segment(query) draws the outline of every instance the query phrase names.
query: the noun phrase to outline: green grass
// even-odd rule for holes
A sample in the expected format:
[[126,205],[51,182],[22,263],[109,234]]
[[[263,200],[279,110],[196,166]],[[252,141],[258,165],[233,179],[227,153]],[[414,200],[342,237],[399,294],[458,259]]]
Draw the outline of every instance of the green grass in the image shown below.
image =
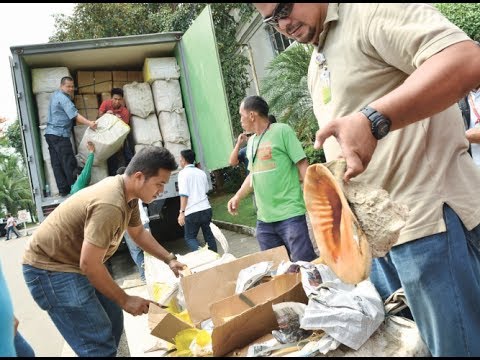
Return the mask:
[[209,200],[212,206],[213,218],[215,220],[224,221],[226,222],[254,227],[256,226],[256,213],[253,204],[253,200],[251,195],[249,195],[241,201],[238,212],[236,216],[230,214],[227,209],[227,202],[235,195],[232,193],[224,193],[220,194],[214,194],[209,196]]

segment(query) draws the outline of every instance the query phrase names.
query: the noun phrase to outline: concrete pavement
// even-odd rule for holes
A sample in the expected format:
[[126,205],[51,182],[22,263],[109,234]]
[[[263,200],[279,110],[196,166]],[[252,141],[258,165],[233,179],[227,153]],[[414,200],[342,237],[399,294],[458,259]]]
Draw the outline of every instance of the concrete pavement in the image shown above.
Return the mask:
[[[25,246],[30,236],[24,236],[18,239],[14,236],[7,242],[4,237],[0,238],[0,261],[11,295],[16,317],[20,320],[19,330],[32,347],[37,357],[66,357],[75,356],[58,331],[45,311],[41,310],[32,298],[25,284],[23,277],[21,263]],[[253,236],[222,229],[222,232],[225,236],[229,244],[231,254],[238,258],[245,255],[259,251],[258,243]],[[121,286],[125,280],[139,278],[137,269],[128,251],[117,252],[112,258],[112,266],[115,281]],[[189,251],[183,239],[161,243],[167,250],[183,255]],[[125,334],[121,340],[117,356],[121,357],[130,356]],[[200,231],[198,238],[200,242],[204,242]],[[36,229],[27,229],[30,234]],[[22,229],[21,234],[25,234]]]

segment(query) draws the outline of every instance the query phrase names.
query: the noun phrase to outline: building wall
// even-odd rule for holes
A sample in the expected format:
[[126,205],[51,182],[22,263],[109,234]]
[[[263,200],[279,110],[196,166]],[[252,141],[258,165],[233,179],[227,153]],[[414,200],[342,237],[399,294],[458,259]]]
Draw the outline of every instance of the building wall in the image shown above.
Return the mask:
[[253,95],[257,95],[257,86],[260,87],[261,81],[265,75],[267,64],[277,55],[270,40],[268,33],[265,29],[261,16],[255,11],[249,23],[241,24],[237,30],[236,39],[242,46],[239,50],[239,54],[246,56],[249,60],[249,66],[247,66],[248,74],[250,81],[250,86],[246,91],[246,96]]

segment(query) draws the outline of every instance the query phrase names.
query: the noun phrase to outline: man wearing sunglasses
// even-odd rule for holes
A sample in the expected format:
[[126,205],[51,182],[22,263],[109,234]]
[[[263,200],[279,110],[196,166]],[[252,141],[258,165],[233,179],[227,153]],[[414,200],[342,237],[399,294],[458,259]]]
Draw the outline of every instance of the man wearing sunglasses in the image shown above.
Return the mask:
[[450,22],[432,6],[427,4],[283,3],[256,3],[255,6],[267,23],[281,33],[302,43],[315,45],[308,72],[308,85],[320,129],[317,133],[315,147],[323,146],[327,161],[343,156],[347,161],[346,182],[351,178],[387,189],[393,200],[406,204],[410,209],[409,219],[397,243],[385,258],[374,259],[370,278],[384,299],[400,287],[404,288],[409,306],[423,338],[433,356],[479,356],[480,311],[478,304],[480,297],[480,200],[476,188],[480,182],[480,173],[468,153],[461,114],[456,102],[470,90],[480,85],[480,50],[466,34]]

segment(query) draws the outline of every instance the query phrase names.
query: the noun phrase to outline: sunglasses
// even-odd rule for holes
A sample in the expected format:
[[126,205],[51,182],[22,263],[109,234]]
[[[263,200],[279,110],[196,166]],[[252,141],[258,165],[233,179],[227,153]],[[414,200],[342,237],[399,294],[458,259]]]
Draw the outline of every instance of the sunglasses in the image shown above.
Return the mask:
[[263,19],[263,22],[273,27],[278,27],[278,21],[285,18],[289,17],[293,9],[294,3],[278,3],[278,4],[273,11],[272,15]]

